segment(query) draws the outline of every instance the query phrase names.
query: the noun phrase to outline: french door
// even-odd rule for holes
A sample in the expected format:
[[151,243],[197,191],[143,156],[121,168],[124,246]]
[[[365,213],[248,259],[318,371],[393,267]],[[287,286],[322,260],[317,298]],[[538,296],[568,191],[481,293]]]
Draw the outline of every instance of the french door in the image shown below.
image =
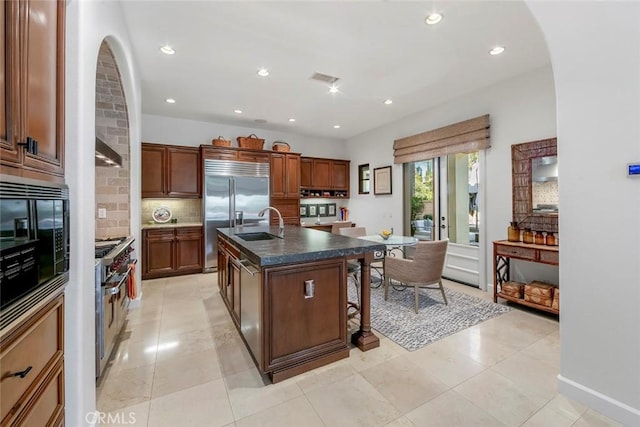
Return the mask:
[[420,162],[406,163],[404,167],[405,183],[405,234],[409,233],[420,240],[449,239],[446,263],[443,276],[449,279],[485,289],[486,281],[482,272],[484,263],[480,252],[481,218],[481,185],[481,163],[482,151],[468,154],[462,153],[445,156]]

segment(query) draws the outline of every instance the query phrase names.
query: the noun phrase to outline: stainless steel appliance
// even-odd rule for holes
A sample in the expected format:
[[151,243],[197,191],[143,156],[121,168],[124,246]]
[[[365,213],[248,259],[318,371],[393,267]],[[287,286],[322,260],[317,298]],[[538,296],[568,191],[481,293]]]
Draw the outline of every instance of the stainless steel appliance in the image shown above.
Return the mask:
[[96,304],[95,308],[96,332],[96,378],[100,377],[115,345],[115,341],[124,324],[130,300],[130,289],[128,289],[132,272],[132,265],[137,262],[134,249],[132,245],[135,240],[131,237],[123,237],[100,241],[96,241],[95,254],[95,296]]
[[[205,272],[217,271],[217,256],[216,229],[233,227],[237,225],[249,226],[269,223],[268,215],[263,218],[258,216],[259,211],[269,204],[269,164],[205,159],[204,178],[204,208],[203,217],[205,221]],[[236,225],[236,218],[240,222]]]
[[19,316],[51,292],[68,282],[69,256],[69,212],[68,187],[64,185],[54,185],[40,181],[1,175],[0,180],[0,326],[4,326]]

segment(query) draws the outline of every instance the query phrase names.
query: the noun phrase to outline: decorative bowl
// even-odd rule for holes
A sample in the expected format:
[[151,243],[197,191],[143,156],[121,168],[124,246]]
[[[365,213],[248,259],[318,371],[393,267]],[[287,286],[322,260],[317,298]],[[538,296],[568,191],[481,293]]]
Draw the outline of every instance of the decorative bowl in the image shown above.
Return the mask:
[[381,236],[383,240],[388,240],[389,238],[392,234],[391,232],[387,230],[383,230],[379,235]]

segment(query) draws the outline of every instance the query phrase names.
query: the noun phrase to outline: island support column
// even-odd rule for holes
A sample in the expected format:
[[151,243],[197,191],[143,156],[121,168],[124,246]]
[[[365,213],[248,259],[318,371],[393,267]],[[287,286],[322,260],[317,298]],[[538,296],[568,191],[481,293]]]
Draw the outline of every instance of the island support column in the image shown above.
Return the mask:
[[370,270],[373,259],[373,252],[367,252],[359,260],[361,268],[361,291],[360,314],[360,329],[352,335],[352,343],[358,347],[363,352],[380,346],[379,338],[371,331],[371,299]]

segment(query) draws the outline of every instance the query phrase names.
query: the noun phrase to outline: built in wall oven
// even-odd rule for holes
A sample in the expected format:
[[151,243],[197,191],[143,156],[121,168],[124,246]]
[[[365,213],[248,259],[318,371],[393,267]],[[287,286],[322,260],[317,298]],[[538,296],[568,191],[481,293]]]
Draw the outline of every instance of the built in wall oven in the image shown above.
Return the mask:
[[68,187],[64,185],[55,185],[45,182],[4,175],[0,175],[0,327],[4,327],[68,281],[69,257],[69,210]]

